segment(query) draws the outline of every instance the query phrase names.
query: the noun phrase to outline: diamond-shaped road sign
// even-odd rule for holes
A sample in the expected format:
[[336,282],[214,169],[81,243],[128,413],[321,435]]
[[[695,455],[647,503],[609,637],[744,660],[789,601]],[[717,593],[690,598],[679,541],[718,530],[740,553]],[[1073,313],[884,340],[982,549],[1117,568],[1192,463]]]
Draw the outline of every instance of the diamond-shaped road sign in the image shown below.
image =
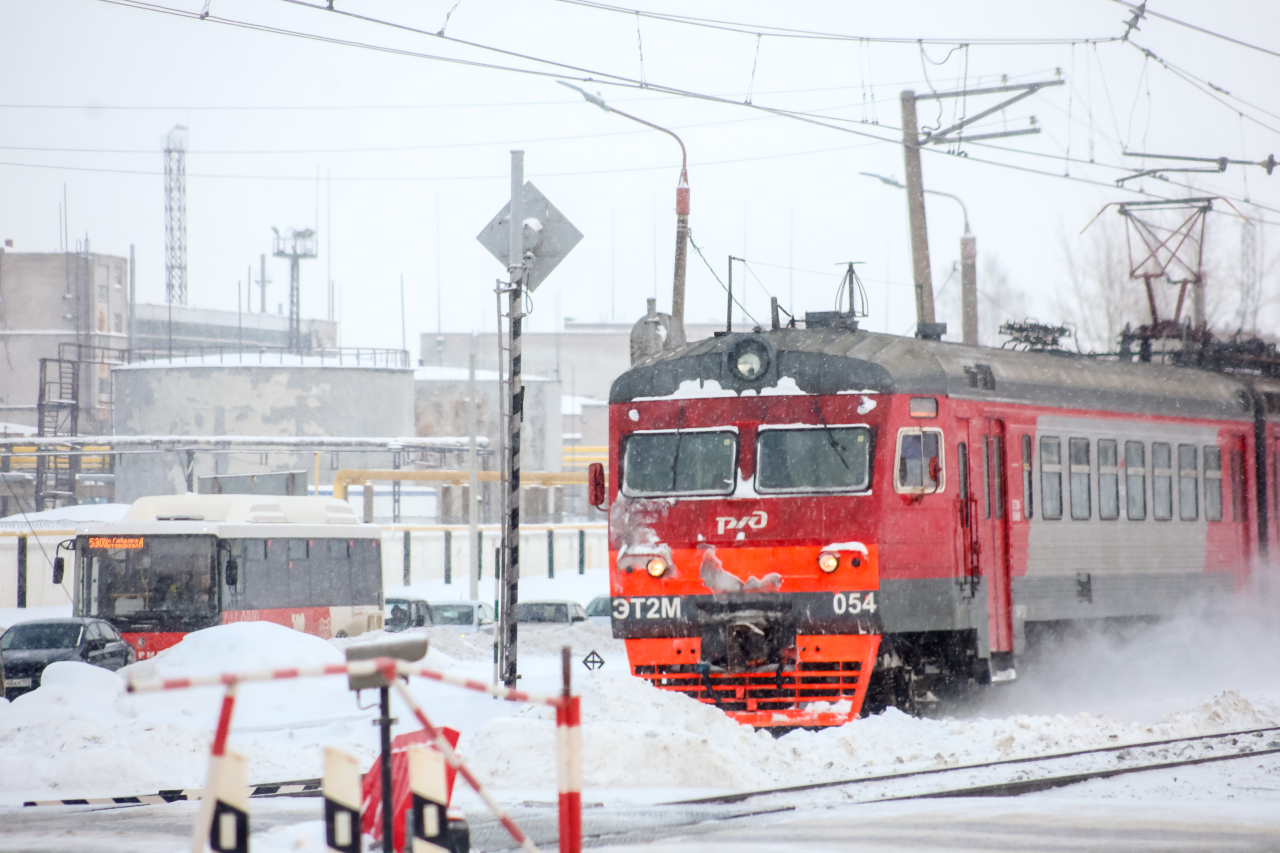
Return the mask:
[[582,662],[585,667],[593,671],[603,666],[605,662],[601,656],[593,649],[585,659]]
[[[529,181],[523,185],[522,203],[524,219],[524,248],[534,256],[530,278],[526,285],[528,291],[534,290],[578,243],[583,236],[545,196]],[[505,266],[509,264],[509,233],[510,201],[477,236],[478,241]]]

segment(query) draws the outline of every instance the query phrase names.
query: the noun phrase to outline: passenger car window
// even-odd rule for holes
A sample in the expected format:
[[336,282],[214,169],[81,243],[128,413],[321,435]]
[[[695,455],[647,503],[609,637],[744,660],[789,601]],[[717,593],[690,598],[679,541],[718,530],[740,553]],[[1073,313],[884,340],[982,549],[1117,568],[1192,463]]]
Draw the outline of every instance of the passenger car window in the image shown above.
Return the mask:
[[1139,441],[1126,441],[1125,446],[1126,494],[1127,516],[1129,520],[1146,520],[1146,470],[1145,445]]
[[672,432],[632,433],[626,440],[623,463],[623,492],[629,496],[653,496],[682,493],[689,494],[729,494],[734,489],[737,454],[737,434],[729,431]]
[[1157,520],[1170,520],[1173,514],[1172,501],[1172,449],[1170,443],[1152,442],[1152,455],[1153,517]]
[[1071,517],[1075,520],[1086,520],[1091,518],[1091,482],[1090,443],[1088,439],[1078,438],[1070,438],[1069,446]]
[[1221,452],[1217,446],[1205,446],[1203,450],[1205,518],[1209,521],[1220,521],[1222,517],[1222,485]]
[[104,639],[100,630],[99,623],[92,622],[87,625],[85,636],[86,641],[92,641]]
[[1042,518],[1051,520],[1062,519],[1062,495],[1061,452],[1060,439],[1053,437],[1042,437],[1040,441],[1041,491]]
[[1118,452],[1117,441],[1110,439],[1099,439],[1097,443],[1099,515],[1100,519],[1109,520],[1117,519],[1119,515],[1118,470]]
[[898,435],[898,457],[895,475],[895,489],[900,492],[908,493],[931,494],[942,490],[945,482],[944,471],[944,461],[941,453],[942,433],[937,429],[903,428]]
[[1198,449],[1195,445],[1180,444],[1178,448],[1179,518],[1184,521],[1195,521],[1199,518],[1198,497]]
[[759,492],[857,491],[868,489],[871,430],[864,426],[820,426],[815,428],[761,429],[759,433],[756,487]]

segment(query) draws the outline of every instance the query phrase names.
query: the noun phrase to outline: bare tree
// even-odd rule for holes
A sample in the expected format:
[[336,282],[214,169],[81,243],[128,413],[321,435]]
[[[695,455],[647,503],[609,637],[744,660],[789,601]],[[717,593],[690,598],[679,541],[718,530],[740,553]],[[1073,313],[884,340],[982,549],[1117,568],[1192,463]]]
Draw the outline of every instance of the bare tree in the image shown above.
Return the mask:
[[999,346],[1001,342],[998,330],[1003,323],[1011,320],[1020,321],[1028,318],[1028,304],[1026,292],[1011,283],[1009,275],[995,254],[989,252],[980,254],[978,274],[979,312],[979,342],[988,346]]
[[1103,215],[1082,234],[1069,234],[1065,226],[1060,231],[1060,246],[1067,280],[1064,287],[1058,289],[1054,303],[1062,318],[1076,326],[1082,347],[1101,351],[1114,350],[1120,332],[1127,323],[1139,324],[1151,320],[1142,285],[1128,278],[1129,260],[1124,223],[1121,217]]

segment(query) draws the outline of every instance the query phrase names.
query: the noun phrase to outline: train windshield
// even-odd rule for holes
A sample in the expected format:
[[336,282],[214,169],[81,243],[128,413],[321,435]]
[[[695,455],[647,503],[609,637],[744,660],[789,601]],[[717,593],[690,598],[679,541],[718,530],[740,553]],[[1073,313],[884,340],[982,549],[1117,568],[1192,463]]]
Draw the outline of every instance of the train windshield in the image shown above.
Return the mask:
[[106,618],[123,631],[191,631],[218,623],[220,612],[217,594],[214,537],[201,535],[91,536],[81,539],[81,566],[77,603],[78,614]]
[[737,449],[737,434],[727,431],[635,433],[627,438],[623,468],[624,492],[630,496],[651,496],[677,494],[728,494],[734,490]]
[[858,491],[868,488],[871,432],[866,426],[819,426],[811,428],[765,429],[759,431],[756,487],[759,492]]

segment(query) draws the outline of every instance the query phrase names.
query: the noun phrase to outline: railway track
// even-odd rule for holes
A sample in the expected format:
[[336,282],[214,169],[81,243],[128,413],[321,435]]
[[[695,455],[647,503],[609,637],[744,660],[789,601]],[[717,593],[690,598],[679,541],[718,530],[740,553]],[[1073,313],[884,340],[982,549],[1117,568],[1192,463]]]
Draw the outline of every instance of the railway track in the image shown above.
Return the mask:
[[[946,767],[812,783],[672,802],[666,805],[684,806],[741,803],[750,800],[826,789],[859,788],[856,802],[878,802],[926,798],[1015,796],[1091,780],[1141,772],[1280,754],[1280,725],[1213,734],[1166,739]],[[926,777],[951,786],[927,790],[915,790]]]

